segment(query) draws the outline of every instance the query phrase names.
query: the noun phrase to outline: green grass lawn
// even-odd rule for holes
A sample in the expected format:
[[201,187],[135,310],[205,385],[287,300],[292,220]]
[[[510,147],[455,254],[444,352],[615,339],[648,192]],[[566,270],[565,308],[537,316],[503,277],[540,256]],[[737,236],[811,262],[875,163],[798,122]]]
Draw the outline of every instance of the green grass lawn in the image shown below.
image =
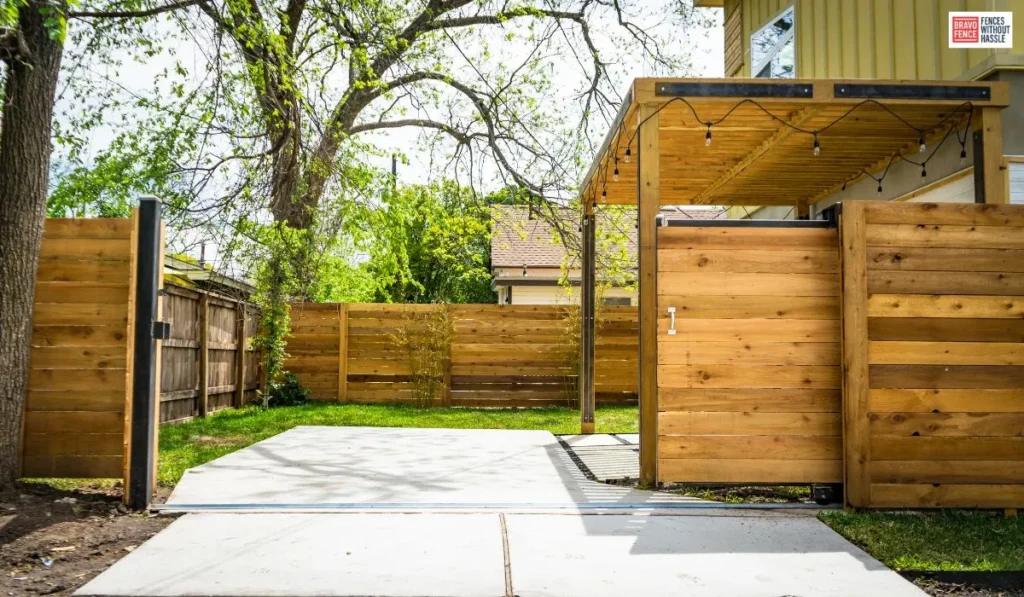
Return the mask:
[[889,567],[898,570],[939,571],[1024,571],[1024,518],[1006,518],[1001,513],[956,511],[947,511],[932,513],[852,513],[832,511],[820,513],[819,518],[827,525]]
[[[423,428],[465,428],[547,430],[557,434],[579,433],[579,410],[564,408],[519,409],[426,408],[398,405],[369,405],[310,403],[305,405],[272,409],[247,408],[225,411],[181,424],[161,427],[159,435],[159,482],[169,485],[175,485],[186,470],[300,425],[404,427]],[[596,425],[598,433],[635,433],[638,429],[638,411],[634,406],[601,406],[596,411]]]

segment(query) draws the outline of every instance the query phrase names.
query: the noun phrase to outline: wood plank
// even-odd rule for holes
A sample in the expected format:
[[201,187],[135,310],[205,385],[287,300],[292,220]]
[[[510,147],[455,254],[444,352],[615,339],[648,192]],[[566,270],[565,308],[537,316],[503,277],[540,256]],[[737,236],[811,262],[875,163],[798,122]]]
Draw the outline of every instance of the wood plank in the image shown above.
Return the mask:
[[933,437],[921,436],[909,437],[887,436],[875,436],[871,438],[874,462],[892,460],[933,461],[1020,461],[1024,450],[1024,437]]
[[660,105],[655,103],[640,105],[637,111],[638,185],[637,193],[638,213],[638,256],[639,370],[640,486],[647,488],[653,487],[660,477],[658,473],[658,376],[657,353],[660,334],[657,307],[658,285],[657,252],[664,228],[658,228],[656,220],[661,200],[660,166],[661,156],[659,120]]
[[874,389],[869,391],[869,407],[872,412],[886,413],[903,412],[973,412],[977,413],[998,412],[1024,412],[1024,389]]
[[995,508],[1024,506],[1024,484],[950,484],[946,485],[920,484],[872,484],[870,488],[870,502],[873,507],[886,508]]
[[89,325],[77,326],[64,325],[44,326],[33,325],[32,346],[125,346],[127,335],[125,326],[93,326]]
[[659,459],[659,480],[665,482],[771,484],[839,483],[842,479],[842,467],[840,460],[766,460],[762,459],[740,460],[686,459]]
[[658,297],[659,313],[665,313],[670,306],[676,308],[676,319],[826,319],[837,320],[839,316],[839,296],[811,297],[757,296],[694,296],[662,295]]
[[868,411],[868,347],[867,336],[868,312],[867,295],[866,242],[867,226],[863,203],[852,202],[844,205],[840,220],[842,307],[842,388],[844,408],[842,419],[844,466],[844,491],[846,504],[855,507],[868,506],[870,481],[867,466],[871,459]]
[[121,412],[125,407],[123,390],[77,391],[61,391],[29,390],[27,394],[26,412],[31,411],[106,411]]
[[737,249],[733,250],[671,249],[659,249],[658,254],[658,262],[659,272],[678,272],[703,273],[707,272],[726,273],[825,274],[838,272],[838,254],[835,248],[828,250],[792,250],[768,251]]
[[235,382],[236,388],[232,403],[235,408],[239,408],[244,405],[245,381],[246,375],[245,364],[248,347],[247,328],[247,305],[243,300],[239,300],[236,304],[236,319],[237,323],[236,327],[235,370]]
[[758,412],[840,412],[840,391],[832,389],[723,389],[687,388],[672,388],[662,387],[659,392],[660,411]]
[[127,261],[131,255],[131,245],[129,239],[48,238],[43,241],[40,251],[40,259],[89,260],[100,260]]
[[338,385],[337,400],[342,401],[348,400],[348,385],[349,362],[350,357],[349,348],[349,337],[350,323],[348,306],[343,304],[339,305],[338,318],[338,355],[337,359],[338,379]]
[[131,239],[133,219],[125,218],[46,218],[43,237],[45,242],[52,239],[67,239],[76,241],[84,239]]
[[744,364],[751,365],[838,365],[840,358],[839,343],[746,342],[665,342],[659,343],[658,363],[664,365]]
[[123,283],[129,276],[130,263],[126,261],[55,260],[40,260],[36,279],[41,282],[80,282],[103,283]]
[[776,435],[772,436],[664,436],[659,439],[660,447],[660,457],[666,459],[751,459],[774,460],[840,460],[842,456],[842,442],[840,437]]
[[895,413],[891,414],[871,413],[869,417],[872,434],[894,436],[959,437],[1024,437],[1024,413]]
[[837,276],[830,274],[780,274],[758,273],[701,273],[679,272],[658,272],[658,292],[665,295],[716,296],[734,295],[739,296],[837,296],[839,292],[839,281]]
[[871,202],[864,210],[870,224],[908,224],[912,225],[937,224],[972,226],[1024,226],[1024,210],[1015,205],[933,203]]
[[943,318],[925,317],[923,318],[870,318],[868,322],[869,339],[873,341],[923,341],[946,342],[1002,342],[1017,343],[1024,342],[1024,319],[991,319]]
[[962,461],[954,460],[926,461],[893,460],[872,462],[870,466],[872,483],[895,484],[940,483],[991,483],[995,484],[1024,483],[1024,460],[1008,461],[982,461],[978,460]]
[[37,325],[122,325],[127,323],[127,303],[108,304],[74,303],[38,303],[34,304],[33,323]]
[[209,331],[210,326],[209,313],[209,295],[205,293],[200,296],[199,303],[199,316],[198,320],[199,338],[198,363],[199,382],[198,416],[204,417],[208,414],[209,394]]
[[944,295],[937,296],[904,294],[876,294],[868,297],[868,316],[873,317],[952,317],[975,318],[1024,318],[1024,296],[990,296]]
[[661,412],[659,416],[658,434],[662,436],[679,435],[755,435],[765,436],[784,435],[809,436],[839,436],[841,426],[840,415],[833,413],[773,413],[697,412]]
[[123,432],[123,413],[115,411],[107,412],[56,412],[30,411],[25,414],[25,433],[51,433],[55,434],[72,433],[108,433],[119,434]]
[[22,475],[26,477],[90,478],[121,478],[122,466],[122,457],[109,455],[101,456],[68,456],[54,457],[38,457],[26,456],[23,464]]
[[868,293],[873,294],[935,294],[958,295],[1024,295],[1024,274],[999,272],[933,271],[873,271],[868,277]]
[[32,347],[30,357],[31,367],[35,369],[126,369],[127,361],[124,348],[116,346],[79,347],[70,346]]
[[128,284],[124,283],[67,282],[49,282],[37,281],[35,299],[36,303],[94,303],[127,305],[129,301]]
[[669,325],[668,317],[663,317],[658,320],[659,342],[715,341],[768,342],[836,342],[840,340],[840,322],[832,320],[773,319],[676,319],[677,334],[673,336],[666,335]]
[[[1002,158],[1004,154],[1003,139],[1003,129],[1000,109],[988,107],[981,107],[973,112],[972,127],[975,132],[981,136],[981,156],[976,151],[975,156],[981,158],[981,163],[975,163],[975,178],[982,182],[984,190],[983,204],[1004,205],[1009,204],[1010,200],[1005,180],[1006,174],[1003,170]],[[982,201],[976,197],[976,201]]]
[[81,456],[107,455],[120,457],[122,448],[122,433],[76,433],[54,434],[34,434],[25,435],[24,442],[24,450],[32,457]]
[[729,250],[734,249],[775,251],[780,250],[834,250],[837,245],[837,238],[835,230],[802,228],[739,228],[711,226],[707,227],[662,227],[657,230],[659,249]]
[[841,383],[841,372],[839,366],[755,366],[733,365],[659,365],[659,383],[661,387],[708,388],[839,388]]
[[897,341],[870,341],[869,346],[869,359],[871,364],[917,364],[940,365],[1024,365],[1024,344],[1015,343],[981,342],[919,342]]
[[867,266],[869,270],[953,271],[970,272],[1024,272],[1024,251],[1008,249],[940,248],[901,247],[891,248],[883,248],[869,247]]
[[1024,227],[982,226],[959,226],[896,224],[885,224],[867,226],[866,239],[869,246],[876,247],[929,247],[983,249],[1024,249]]
[[124,369],[87,369],[77,370],[73,375],[64,369],[31,369],[29,376],[29,390],[61,391],[109,391],[124,390],[126,381]]
[[986,366],[966,365],[956,366],[934,365],[870,365],[870,388],[921,389],[938,388],[961,389],[1003,389],[1024,388],[1024,366]]

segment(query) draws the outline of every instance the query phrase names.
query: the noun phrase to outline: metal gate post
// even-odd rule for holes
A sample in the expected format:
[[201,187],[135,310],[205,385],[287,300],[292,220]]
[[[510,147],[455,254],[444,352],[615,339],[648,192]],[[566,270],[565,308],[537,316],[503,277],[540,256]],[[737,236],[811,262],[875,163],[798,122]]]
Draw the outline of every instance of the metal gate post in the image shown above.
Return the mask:
[[134,345],[132,383],[131,426],[129,459],[129,481],[126,490],[128,508],[144,511],[150,505],[153,488],[152,484],[155,461],[154,449],[156,400],[156,357],[157,353],[156,338],[165,336],[163,323],[157,321],[158,292],[161,273],[159,266],[162,248],[160,224],[161,206],[157,198],[145,197],[140,200],[137,234]]

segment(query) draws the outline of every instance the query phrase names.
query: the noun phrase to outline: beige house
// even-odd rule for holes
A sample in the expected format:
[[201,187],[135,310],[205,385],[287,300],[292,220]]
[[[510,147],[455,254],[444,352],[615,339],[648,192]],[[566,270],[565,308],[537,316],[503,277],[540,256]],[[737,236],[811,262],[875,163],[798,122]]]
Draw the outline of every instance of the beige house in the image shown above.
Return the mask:
[[[567,209],[562,211],[558,220],[566,223],[559,231],[547,221],[534,215],[524,206],[496,206],[492,211],[491,270],[499,304],[566,304],[578,301],[581,279],[578,255],[570,255],[564,244],[578,244],[578,213]],[[628,212],[620,219],[597,216],[598,227],[619,227],[628,240],[625,248],[631,271],[635,272],[636,248],[635,213]],[[661,217],[667,220],[678,219],[725,219],[726,211],[720,208],[689,208],[664,208]],[[613,285],[604,289],[600,296],[604,305],[636,305],[636,288]],[[568,284],[562,283],[563,275],[568,271]]]

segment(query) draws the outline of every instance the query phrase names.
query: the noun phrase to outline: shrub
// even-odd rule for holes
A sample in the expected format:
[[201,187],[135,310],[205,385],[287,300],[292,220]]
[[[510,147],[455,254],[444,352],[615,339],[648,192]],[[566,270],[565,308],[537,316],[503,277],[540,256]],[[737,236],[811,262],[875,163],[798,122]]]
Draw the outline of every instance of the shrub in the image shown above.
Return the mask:
[[268,382],[269,387],[268,392],[267,406],[271,408],[289,406],[293,406],[305,403],[309,400],[310,392],[307,388],[303,387],[292,373],[284,372],[282,381],[274,382]]

